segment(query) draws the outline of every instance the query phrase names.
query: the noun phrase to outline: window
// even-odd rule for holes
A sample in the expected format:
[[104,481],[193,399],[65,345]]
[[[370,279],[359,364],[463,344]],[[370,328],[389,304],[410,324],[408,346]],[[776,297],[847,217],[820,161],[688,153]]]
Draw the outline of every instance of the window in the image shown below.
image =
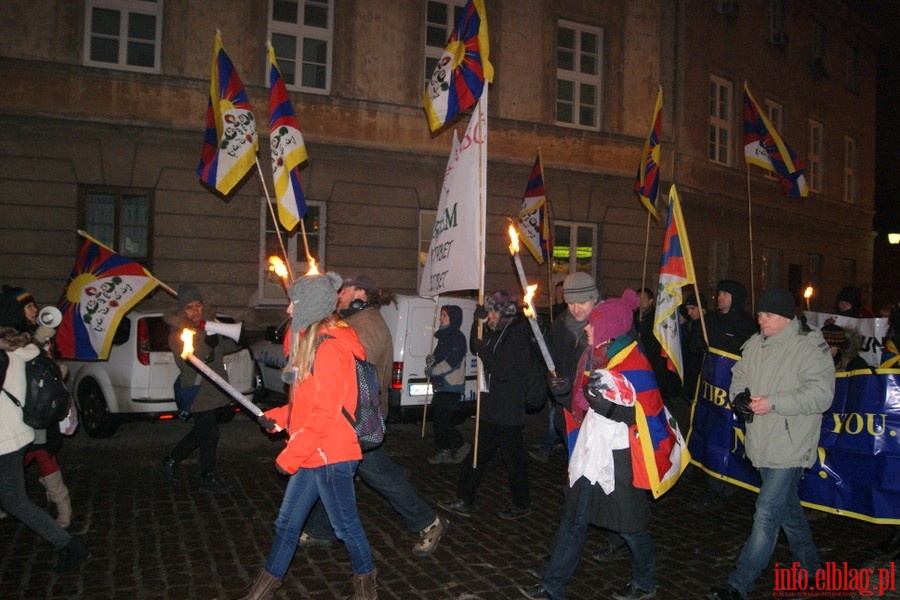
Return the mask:
[[842,264],[843,286],[857,286],[856,271],[856,261],[852,259],[842,259]]
[[556,104],[556,124],[598,130],[600,122],[601,74],[602,63],[603,29],[564,21],[560,21],[557,34],[557,81]]
[[[783,105],[765,97],[764,102],[764,109],[769,120],[779,134],[783,134]],[[765,170],[764,173],[765,177],[774,180],[778,179],[777,175],[769,170]]]
[[[273,223],[272,216],[263,197],[260,206],[260,250],[259,301],[261,305],[284,305],[288,301],[284,285],[274,273],[268,269],[268,258],[273,255],[283,259],[283,255]],[[311,201],[306,199],[307,213],[303,220],[310,253],[321,269],[325,259],[325,236],[326,208],[324,203]],[[294,277],[298,277],[306,273],[311,265],[307,262],[300,224],[289,236],[281,229],[282,237]]]
[[438,1],[432,0],[426,0],[425,60],[425,69],[424,76],[425,84],[429,81],[443,52],[449,38],[465,6],[465,0]]
[[713,161],[725,165],[729,165],[731,160],[730,148],[731,144],[732,112],[732,86],[731,82],[712,75],[710,79],[709,108],[709,121],[708,158]]
[[858,153],[856,140],[852,137],[848,136],[844,136],[844,156],[843,179],[843,200],[847,203],[856,203],[858,199],[858,183],[859,179],[858,170]]
[[718,281],[731,278],[731,264],[732,242],[727,240],[719,240],[711,239],[709,246],[708,275],[707,288],[715,291]]
[[856,47],[848,43],[845,47],[845,78],[844,83],[847,90],[855,93],[859,93],[859,66],[858,51]]
[[822,290],[822,280],[824,267],[822,254],[808,254],[808,283],[816,290]]
[[326,94],[330,92],[332,56],[333,16],[333,0],[271,0],[271,11],[269,25],[269,37],[275,52],[282,75],[288,88],[315,93]]
[[824,27],[821,23],[813,22],[812,25],[811,44],[810,65],[811,71],[815,77],[827,77],[828,75],[825,65],[825,32]]
[[770,44],[782,47],[787,45],[787,35],[785,31],[786,11],[785,0],[770,0],[769,5],[769,17],[768,40]]
[[576,272],[585,272],[596,278],[596,240],[597,232],[596,225],[561,221],[555,221],[553,231],[553,254],[552,271],[554,276],[563,275]]
[[152,195],[151,191],[119,188],[84,186],[79,191],[78,223],[80,228],[105,245],[122,255],[136,260],[146,267],[151,268],[152,253]]
[[775,287],[782,287],[782,274],[783,250],[775,248],[765,248],[763,252],[762,261],[762,271],[761,276],[763,290]]
[[713,0],[713,7],[715,12],[731,19],[734,19],[739,16],[740,4],[739,0]]
[[810,191],[820,193],[823,191],[824,157],[824,128],[823,124],[810,118],[809,123],[809,155],[808,182]]
[[86,0],[84,52],[84,65],[110,67],[126,70],[159,73],[163,0]]

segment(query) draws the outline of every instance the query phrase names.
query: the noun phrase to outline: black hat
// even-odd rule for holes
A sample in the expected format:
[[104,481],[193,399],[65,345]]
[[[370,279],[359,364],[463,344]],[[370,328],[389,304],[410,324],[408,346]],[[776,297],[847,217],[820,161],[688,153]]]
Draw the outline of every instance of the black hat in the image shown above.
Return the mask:
[[22,288],[4,285],[0,297],[0,326],[20,328],[25,324],[25,315],[24,308],[30,303],[34,303],[35,301],[32,295]]
[[765,291],[757,303],[756,308],[756,312],[765,312],[779,315],[789,319],[795,318],[795,307],[794,296],[789,290],[782,288],[772,288]]

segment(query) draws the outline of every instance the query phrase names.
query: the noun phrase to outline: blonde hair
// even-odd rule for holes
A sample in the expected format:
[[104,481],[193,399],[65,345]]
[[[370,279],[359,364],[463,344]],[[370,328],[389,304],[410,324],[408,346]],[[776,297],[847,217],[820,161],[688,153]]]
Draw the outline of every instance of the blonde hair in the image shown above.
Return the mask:
[[297,375],[295,383],[300,383],[308,377],[312,370],[314,362],[316,349],[316,342],[319,335],[319,329],[328,323],[331,317],[330,316],[310,325],[306,330],[298,333],[292,341],[291,346],[290,355],[287,362],[286,369],[295,369]]

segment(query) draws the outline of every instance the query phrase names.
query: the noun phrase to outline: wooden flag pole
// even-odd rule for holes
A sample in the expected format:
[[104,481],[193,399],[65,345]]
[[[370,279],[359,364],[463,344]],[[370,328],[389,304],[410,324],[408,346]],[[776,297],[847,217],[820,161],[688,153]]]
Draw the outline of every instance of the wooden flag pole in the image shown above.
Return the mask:
[[[255,162],[259,179],[265,194],[267,204],[274,226],[277,237],[284,259],[290,282],[293,283],[294,277],[290,261],[283,240],[278,218],[277,217],[262,172],[258,157],[257,155]],[[303,235],[304,245],[306,245],[305,229]],[[304,222],[301,218],[301,224]]]
[[[87,233],[87,232],[78,228],[77,232],[80,236],[105,249],[117,255],[118,253]],[[164,290],[177,298],[177,291],[148,272],[147,272],[150,278],[151,278]]]
[[747,162],[747,186],[748,208],[748,219],[750,266],[751,305],[751,315],[755,315],[755,300],[756,296],[755,291],[754,250],[753,243],[752,212],[751,186],[750,184],[750,166]]

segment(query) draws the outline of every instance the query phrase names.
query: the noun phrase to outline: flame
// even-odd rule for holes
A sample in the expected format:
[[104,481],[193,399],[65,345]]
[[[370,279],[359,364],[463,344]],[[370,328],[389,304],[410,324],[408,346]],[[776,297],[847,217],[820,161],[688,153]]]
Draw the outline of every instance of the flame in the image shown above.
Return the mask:
[[193,339],[194,333],[191,329],[185,328],[182,332],[180,337],[183,343],[183,350],[181,354],[182,359],[186,357],[194,352]]
[[286,266],[284,262],[280,257],[272,255],[268,259],[269,265],[268,270],[274,272],[279,278],[284,279],[287,277],[288,273]]
[[515,226],[511,223],[509,226],[508,231],[510,239],[509,252],[513,255],[519,252],[519,247],[518,234]]
[[806,300],[807,298],[807,300],[812,296],[814,292],[814,288],[812,286],[808,286],[804,291],[803,295]]
[[318,270],[316,261],[313,257],[309,257],[309,264],[310,266],[308,272],[307,270],[307,275],[316,275],[320,274]]
[[526,289],[526,293],[523,299],[523,313],[526,318],[533,318],[535,315],[535,311],[533,305],[533,298],[538,286],[534,284],[532,285],[528,285]]

